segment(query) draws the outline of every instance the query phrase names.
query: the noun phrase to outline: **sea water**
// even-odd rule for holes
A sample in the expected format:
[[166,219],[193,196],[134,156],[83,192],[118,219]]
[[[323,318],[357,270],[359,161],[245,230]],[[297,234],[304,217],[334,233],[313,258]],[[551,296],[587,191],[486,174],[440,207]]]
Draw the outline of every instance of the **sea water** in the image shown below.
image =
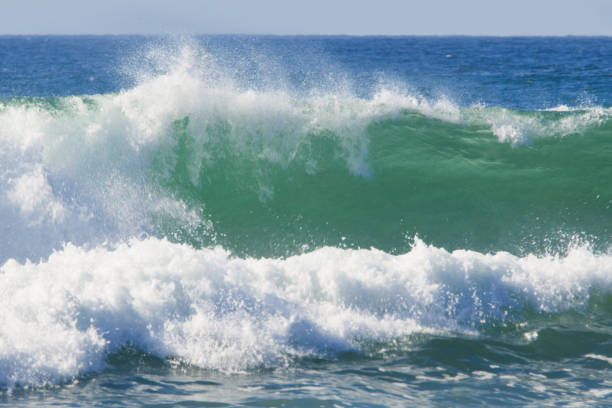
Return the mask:
[[17,37],[0,38],[0,402],[12,406],[548,406],[604,406],[612,403],[612,38],[344,37],[205,36],[201,37]]

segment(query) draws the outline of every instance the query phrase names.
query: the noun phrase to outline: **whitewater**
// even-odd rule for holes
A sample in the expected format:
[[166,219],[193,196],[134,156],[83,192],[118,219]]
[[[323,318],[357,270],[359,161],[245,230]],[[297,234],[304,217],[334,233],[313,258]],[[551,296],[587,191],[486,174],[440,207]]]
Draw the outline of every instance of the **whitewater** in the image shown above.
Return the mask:
[[[530,82],[519,82],[525,40],[533,47],[552,47],[549,65],[568,58],[564,47],[612,47],[608,39],[507,39],[496,45],[479,38],[247,38],[230,36],[195,39],[100,38],[51,37],[50,63],[67,51],[92,46],[121,57],[120,69],[107,60],[91,60],[106,69],[84,67],[78,93],[33,77],[36,88],[19,88],[18,72],[0,78],[0,386],[4,403],[36,405],[37,401],[83,403],[81,392],[95,405],[137,405],[155,400],[202,404],[384,404],[555,404],[562,400],[599,407],[612,392],[612,255],[610,251],[612,190],[612,108],[603,53],[592,57],[592,78],[535,64]],[[430,73],[425,49],[436,50],[448,65]],[[44,39],[0,38],[8,49]],[[491,72],[509,52],[515,60],[492,80]],[[98,85],[112,69],[122,85]],[[478,46],[496,51],[478,65]],[[389,67],[412,66],[400,75]],[[401,59],[399,50],[412,57],[412,63]],[[531,93],[551,98],[538,103]],[[327,62],[314,69],[323,54]],[[465,90],[480,90],[476,98]]]

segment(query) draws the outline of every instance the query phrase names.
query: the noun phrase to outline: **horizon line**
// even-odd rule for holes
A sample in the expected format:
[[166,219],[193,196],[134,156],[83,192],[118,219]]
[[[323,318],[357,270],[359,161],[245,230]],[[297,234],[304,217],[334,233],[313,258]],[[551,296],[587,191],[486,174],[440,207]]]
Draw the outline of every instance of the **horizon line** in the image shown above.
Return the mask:
[[68,36],[97,37],[108,36],[159,37],[182,37],[205,36],[249,36],[272,37],[397,37],[467,37],[510,38],[565,38],[569,37],[588,38],[612,38],[612,34],[323,34],[319,33],[297,34],[259,33],[238,33],[223,32],[219,33],[0,33],[0,37],[29,37],[38,36],[42,37],[46,36],[50,37],[55,36]]

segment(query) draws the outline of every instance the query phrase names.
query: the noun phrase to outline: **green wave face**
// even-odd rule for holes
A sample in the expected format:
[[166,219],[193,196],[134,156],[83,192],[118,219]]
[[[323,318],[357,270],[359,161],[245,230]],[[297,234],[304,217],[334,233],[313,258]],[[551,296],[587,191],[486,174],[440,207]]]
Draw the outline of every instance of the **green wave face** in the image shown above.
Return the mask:
[[[240,253],[255,255],[285,255],[324,245],[380,248],[386,251],[405,252],[415,235],[435,245],[449,249],[468,248],[480,251],[508,250],[515,253],[556,252],[567,247],[568,241],[585,239],[595,246],[608,248],[611,227],[612,177],[612,127],[604,120],[582,126],[571,126],[568,133],[561,132],[572,122],[584,122],[584,112],[511,112],[495,109],[479,109],[480,118],[450,122],[405,110],[392,116],[369,120],[362,129],[339,126],[304,130],[283,122],[272,139],[263,128],[248,128],[221,117],[204,128],[189,116],[174,122],[170,142],[158,151],[150,169],[151,175],[166,193],[204,211],[214,226],[217,242]],[[481,118],[488,116],[508,115],[531,125],[529,138],[518,143],[500,141],[489,121]],[[166,226],[166,233],[191,243],[208,243],[199,230],[191,230],[171,223]]]
[[[325,246],[376,248],[393,253],[408,252],[415,236],[438,247],[493,252],[501,249],[519,255],[563,252],[576,243],[586,243],[599,250],[607,250],[610,244],[612,191],[612,128],[609,109],[601,107],[575,108],[559,107],[550,111],[519,111],[498,107],[458,106],[443,98],[434,101],[395,90],[382,89],[368,99],[341,92],[322,92],[296,96],[283,91],[240,90],[180,71],[154,78],[120,94],[5,100],[0,106],[1,186],[7,194],[0,214],[8,232],[21,237],[1,245],[0,253],[19,254],[22,248],[33,247],[20,258],[48,253],[64,242],[80,244],[124,241],[143,233],[201,247],[218,244],[241,256],[287,256]],[[41,237],[38,243],[32,243],[32,229]]]

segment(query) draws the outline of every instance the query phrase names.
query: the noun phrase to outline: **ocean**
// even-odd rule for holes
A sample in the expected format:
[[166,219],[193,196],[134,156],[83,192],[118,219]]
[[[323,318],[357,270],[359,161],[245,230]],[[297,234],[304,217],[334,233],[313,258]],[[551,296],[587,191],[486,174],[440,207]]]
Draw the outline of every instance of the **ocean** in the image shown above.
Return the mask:
[[220,35],[216,36],[0,36],[0,406],[166,407],[261,406],[339,407],[428,406],[612,406],[612,38],[381,37]]

